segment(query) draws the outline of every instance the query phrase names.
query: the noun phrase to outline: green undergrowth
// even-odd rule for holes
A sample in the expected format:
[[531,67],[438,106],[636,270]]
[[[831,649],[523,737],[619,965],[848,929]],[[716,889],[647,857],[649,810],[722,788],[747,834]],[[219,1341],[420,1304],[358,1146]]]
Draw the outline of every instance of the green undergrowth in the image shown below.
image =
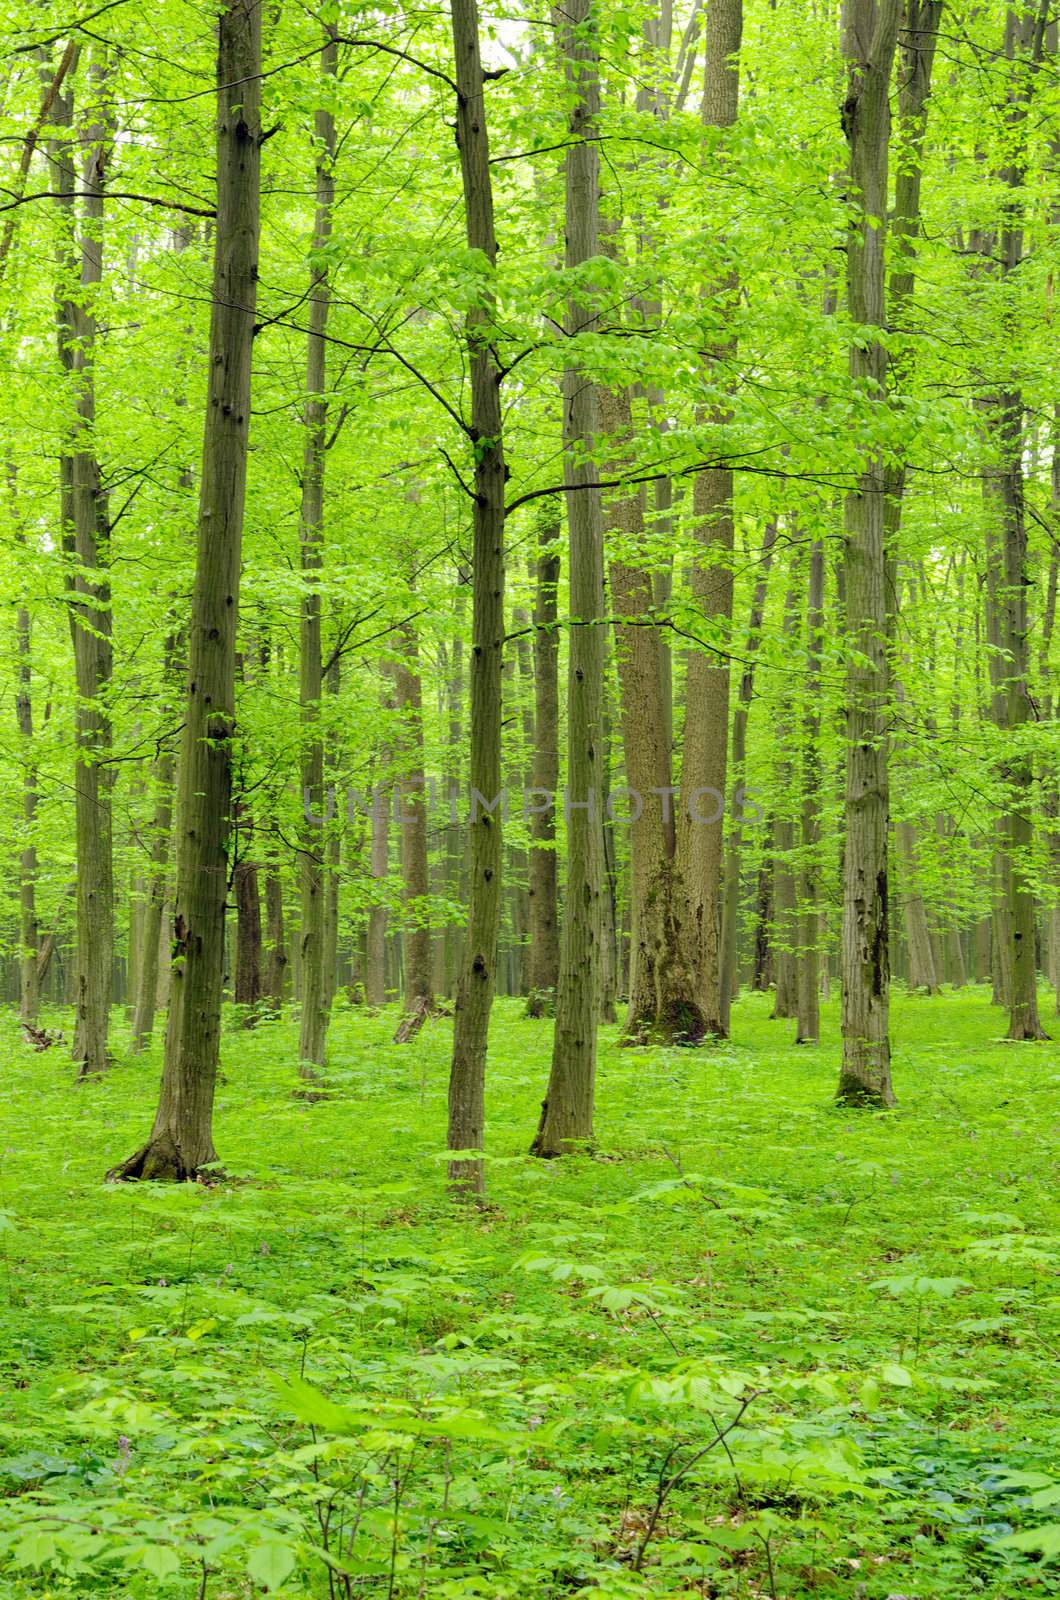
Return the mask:
[[895,1001],[896,1113],[839,1112],[829,1103],[839,1063],[834,1005],[826,1007],[823,1048],[797,1047],[762,995],[738,1003],[732,1043],[689,1049],[620,1049],[612,1029],[601,1047],[596,1150],[550,1164],[526,1156],[548,1065],[551,1022],[525,1020],[516,1001],[497,1003],[489,1068],[489,1207],[471,1211],[446,1201],[443,1150],[450,1021],[434,1020],[409,1047],[390,1044],[395,1017],[340,1009],[332,1031],[331,1097],[310,1104],[296,1096],[294,1021],[226,1031],[216,1128],[226,1178],[213,1186],[105,1186],[102,1174],[144,1138],[161,1060],[129,1060],[116,1023],[118,1060],[105,1080],[76,1087],[62,1048],[35,1053],[3,1018],[0,1150],[0,1595],[220,1600],[257,1595],[351,1597],[758,1596],[909,1600],[1060,1594],[1060,1464],[1054,1444],[1060,1328],[1057,1106],[1060,1046],[1007,1044],[984,990]]

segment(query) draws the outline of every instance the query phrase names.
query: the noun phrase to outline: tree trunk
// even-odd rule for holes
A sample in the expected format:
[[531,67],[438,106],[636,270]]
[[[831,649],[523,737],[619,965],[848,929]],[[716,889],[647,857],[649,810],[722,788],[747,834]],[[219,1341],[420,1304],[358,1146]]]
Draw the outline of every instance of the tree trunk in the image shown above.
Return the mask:
[[[461,164],[467,244],[486,264],[478,302],[467,314],[466,327],[472,410],[470,436],[474,449],[473,607],[471,664],[470,837],[469,916],[455,1006],[448,1112],[448,1149],[459,1152],[481,1149],[483,1141],[485,1067],[490,1013],[495,990],[502,865],[502,820],[499,809],[502,707],[501,686],[504,616],[504,564],[505,470],[501,399],[502,375],[490,336],[495,310],[493,278],[497,252],[477,8],[476,0],[454,0],[451,11],[458,98],[456,128]],[[459,1157],[449,1163],[449,1181],[471,1196],[484,1192],[483,1162]]]
[[[694,953],[689,935],[689,911],[683,876],[676,858],[671,759],[660,630],[653,625],[654,595],[651,570],[635,563],[645,546],[643,490],[612,497],[604,511],[609,537],[620,549],[609,565],[612,607],[614,612],[627,797],[630,826],[630,957],[629,1002],[624,1031],[626,1043],[698,1044],[707,1030],[707,1020],[698,1001]],[[612,444],[631,438],[633,425],[628,392],[600,389],[601,425]]]
[[744,649],[744,667],[739,686],[732,731],[729,835],[724,864],[724,893],[722,917],[721,982],[721,1019],[725,1034],[729,1031],[731,1006],[737,991],[738,932],[742,843],[742,788],[745,776],[747,729],[754,687],[755,659],[759,646],[777,529],[776,519],[771,519],[764,530]]
[[202,462],[196,568],[189,638],[189,673],[179,769],[172,988],[160,1100],[149,1142],[113,1174],[128,1179],[192,1179],[216,1159],[212,1120],[220,1032],[234,731],[235,657],[256,296],[260,205],[261,7],[252,0],[226,0],[219,17],[218,56],[216,219],[206,414]]
[[[1019,731],[1036,717],[1029,693],[1028,602],[1029,577],[1024,502],[1024,400],[1014,376],[984,403],[995,457],[984,477],[984,491],[995,508],[998,527],[987,536],[988,604],[994,614],[989,628],[1001,651],[994,674],[993,714],[1013,753],[1003,760],[999,775],[1007,798],[1000,822],[1004,915],[997,923],[1007,949],[1001,966],[1010,976],[1008,1039],[1039,1040],[1047,1038],[1038,1015],[1032,806],[1033,762]],[[1009,137],[1009,158],[999,176],[1006,190],[1000,235],[992,255],[1003,290],[1009,287],[1023,260],[1023,220],[1027,108],[1034,79],[1025,76],[1010,89],[1004,119]],[[1008,9],[1005,22],[1004,55],[1038,69],[1045,44],[1046,10],[1025,5]],[[1020,329],[1010,326],[1012,349],[1019,349]],[[1007,327],[1012,316],[1011,298],[1002,313]]]
[[[61,207],[68,218],[67,273],[79,280],[80,292],[59,299],[59,357],[76,390],[75,420],[61,470],[63,545],[69,564],[67,588],[77,687],[75,793],[77,863],[77,971],[73,1054],[81,1078],[100,1073],[106,1068],[113,941],[112,775],[107,765],[112,737],[107,699],[112,671],[110,587],[106,573],[110,515],[95,448],[95,372],[97,329],[92,296],[102,280],[103,197],[108,148],[102,124],[84,131],[88,150],[82,175],[84,231],[79,246],[75,238],[73,216],[75,177],[67,142],[53,140],[53,161]],[[108,69],[105,48],[101,46],[91,65],[90,86],[93,97],[104,99]],[[56,96],[55,124],[69,129],[72,118],[72,96]]]
[[550,520],[541,524],[536,565],[536,587],[534,617],[534,732],[530,803],[529,900],[529,955],[527,1015],[536,1017],[554,1012],[559,962],[555,804],[559,778],[559,738],[557,592],[560,571],[559,526]]
[[[314,116],[316,163],[316,202],[309,295],[302,491],[300,517],[303,588],[300,622],[300,700],[302,724],[302,767],[303,827],[299,854],[301,897],[301,1014],[298,1069],[304,1078],[318,1079],[326,1063],[327,1006],[325,1002],[326,832],[332,824],[325,814],[323,734],[321,728],[323,682],[320,577],[323,562],[325,465],[327,442],[327,325],[330,306],[327,248],[331,238],[334,192],[335,120],[329,106],[318,106]],[[321,88],[325,95],[338,67],[334,24],[327,23],[320,55]]]
[[[894,1102],[890,1071],[889,1010],[890,960],[888,914],[888,617],[884,528],[885,476],[883,462],[870,457],[845,503],[846,735],[842,1030],[844,1051],[837,1096],[842,1103],[891,1106]],[[864,330],[885,327],[884,259],[890,126],[889,93],[900,11],[899,0],[851,0],[845,46],[849,64],[848,95],[842,111],[857,209],[849,229],[847,255],[848,312],[860,335],[850,346],[851,382],[885,405],[886,353],[883,344]]]
[[[467,801],[463,784],[464,714],[464,632],[468,576],[462,568],[458,568],[454,608],[453,633],[447,662],[444,689],[444,712],[446,727],[446,808],[444,876],[445,894],[450,907],[463,904],[466,882],[466,833],[462,821],[462,807]],[[440,967],[437,986],[450,996],[454,994],[462,959],[462,929],[449,909],[443,938],[437,944]]]
[[404,1017],[423,1017],[434,1009],[432,974],[433,957],[429,913],[428,801],[424,765],[424,736],[418,638],[414,624],[408,621],[401,627],[402,654],[394,663],[396,709],[401,723],[402,764],[398,786],[399,846],[403,883]]
[[[689,653],[686,679],[684,745],[681,785],[679,857],[689,899],[698,1002],[710,1034],[725,1037],[721,987],[721,931],[724,890],[724,798],[726,794],[730,677],[728,659],[695,649]],[[693,529],[700,552],[691,570],[692,594],[704,618],[730,628],[733,615],[733,470],[722,465],[697,474],[693,488]],[[705,36],[706,60],[701,120],[710,128],[729,128],[737,122],[739,94],[739,55],[742,31],[742,0],[713,0],[706,13]],[[734,270],[711,287],[711,294],[736,308],[739,283]],[[735,361],[735,343],[731,339],[705,355],[707,367]],[[728,407],[720,406],[698,420],[722,426],[729,420]]]
[[236,908],[236,946],[234,992],[235,1005],[242,1008],[241,1021],[243,1026],[252,1027],[257,1019],[257,1009],[261,998],[262,940],[262,927],[258,864],[252,859],[238,861],[233,876],[233,886]]
[[895,828],[897,850],[901,871],[903,919],[908,950],[908,989],[932,995],[939,993],[939,983],[925,904],[918,882],[918,861],[917,830],[908,821],[898,821]]
[[288,962],[285,939],[283,889],[282,878],[277,867],[270,863],[265,869],[266,939],[267,956],[264,998],[272,1015],[278,1016],[282,1010],[285,996],[286,969]]
[[798,876],[798,909],[799,943],[797,962],[797,1044],[817,1044],[820,1037],[819,1001],[821,924],[819,847],[822,786],[820,750],[820,724],[821,656],[823,637],[825,569],[824,542],[816,538],[811,546],[807,598],[806,696],[803,720],[802,787],[800,826],[801,859]]
[[[602,833],[603,635],[599,622],[604,613],[601,507],[593,455],[600,424],[597,388],[573,362],[564,372],[564,453],[567,499],[571,625],[568,652],[567,736],[567,875],[551,1070],[532,1154],[555,1157],[592,1138],[601,952]],[[566,266],[574,270],[599,254],[599,149],[594,135],[599,106],[598,56],[592,0],[574,0],[563,15],[567,82],[574,99],[570,115],[571,143],[565,157]],[[598,316],[597,296],[591,291],[572,294],[567,309],[567,334],[573,338],[596,327]]]
[[[160,744],[154,766],[155,801],[150,836],[147,842],[148,868],[145,878],[145,897],[139,923],[140,949],[136,968],[137,980],[132,1022],[132,1054],[140,1054],[147,1048],[152,1038],[158,998],[160,959],[172,824],[175,761],[171,739],[166,739]],[[177,673],[178,640],[172,634],[166,644],[164,671],[166,685],[165,704],[169,705],[169,692]]]
[[[36,845],[36,826],[38,803],[38,779],[33,747],[32,655],[31,618],[28,607],[23,600],[16,612],[17,683],[16,700],[16,719],[21,749],[23,839],[19,857],[20,1022],[33,1025],[37,1022],[41,988],[39,933],[36,899],[38,860]],[[15,495],[14,467],[9,465],[10,486],[13,502]],[[17,508],[13,505],[17,528],[19,524]],[[24,544],[23,536],[18,532],[19,546]]]
[[[325,846],[325,905],[323,959],[324,979],[323,992],[325,1017],[330,1020],[338,982],[338,973],[342,847],[345,834],[337,817],[328,831]],[[325,683],[328,695],[333,703],[337,703],[341,681],[341,659],[336,649],[325,671]],[[337,733],[329,743],[327,754],[333,772],[337,773],[341,758],[341,739]]]

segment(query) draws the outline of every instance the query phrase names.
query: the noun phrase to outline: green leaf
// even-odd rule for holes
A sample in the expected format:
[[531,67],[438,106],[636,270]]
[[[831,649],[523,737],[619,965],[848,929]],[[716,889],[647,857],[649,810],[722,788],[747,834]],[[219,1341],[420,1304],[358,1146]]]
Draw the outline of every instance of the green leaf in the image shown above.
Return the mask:
[[250,1553],[247,1560],[247,1571],[254,1581],[262,1585],[270,1592],[277,1590],[296,1568],[296,1552],[292,1546],[277,1539],[267,1539],[258,1544]]

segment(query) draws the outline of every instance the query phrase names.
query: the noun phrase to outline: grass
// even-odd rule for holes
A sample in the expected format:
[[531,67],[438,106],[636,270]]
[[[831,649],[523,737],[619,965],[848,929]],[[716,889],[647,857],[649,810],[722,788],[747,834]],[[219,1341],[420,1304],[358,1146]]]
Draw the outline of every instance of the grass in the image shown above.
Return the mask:
[[739,1001],[731,1043],[692,1050],[618,1050],[612,1029],[601,1044],[596,1151],[549,1164],[526,1157],[547,1070],[551,1027],[502,1000],[495,1010],[488,1095],[489,1208],[455,1209],[445,1197],[443,1147],[450,1024],[435,1021],[407,1048],[389,1043],[395,1018],[339,1010],[332,1031],[333,1098],[313,1105],[295,1098],[296,1027],[289,1021],[225,1032],[216,1137],[229,1180],[214,1187],[104,1186],[103,1173],[144,1138],[153,1106],[160,1058],[120,1059],[105,1081],[76,1087],[64,1052],[29,1050],[6,1015],[0,1113],[0,1350],[6,1399],[0,1426],[0,1596],[225,1599],[255,1595],[350,1597],[753,1596],[932,1600],[1060,1594],[1060,1483],[1054,1419],[1060,1349],[1057,1045],[1009,1046],[985,990],[895,1000],[896,1113],[839,1112],[830,1104],[838,1063],[835,1005],[825,1007],[823,1047],[796,1047],[761,995]]

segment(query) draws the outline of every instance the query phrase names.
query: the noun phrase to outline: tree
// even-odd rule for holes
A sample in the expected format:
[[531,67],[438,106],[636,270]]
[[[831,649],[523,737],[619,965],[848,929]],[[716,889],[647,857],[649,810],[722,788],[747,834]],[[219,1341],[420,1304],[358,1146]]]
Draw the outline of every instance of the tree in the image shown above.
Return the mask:
[[[567,834],[567,875],[551,1068],[532,1154],[554,1158],[592,1136],[600,978],[602,851],[603,573],[601,511],[594,456],[600,424],[597,391],[584,368],[572,363],[565,368],[563,393],[571,622],[568,653],[566,830]],[[575,0],[566,17],[564,41],[567,79],[572,92],[571,143],[565,155],[566,268],[574,274],[599,253],[599,152],[594,136],[599,105],[598,59],[591,0]],[[599,315],[593,288],[573,288],[568,298],[567,331],[572,341],[594,330]]]
[[[455,1004],[453,1050],[449,1083],[448,1149],[457,1152],[475,1151],[483,1147],[485,1070],[490,1015],[496,982],[497,941],[501,900],[502,826],[499,810],[501,747],[501,679],[504,607],[505,464],[501,402],[502,376],[492,338],[495,303],[493,280],[497,249],[477,0],[454,0],[451,10],[457,98],[456,134],[460,157],[467,244],[482,267],[479,295],[466,316],[466,337],[471,393],[471,420],[467,431],[474,458],[472,586],[473,591],[470,675],[470,848],[468,924]],[[457,1154],[449,1163],[449,1178],[457,1190],[475,1196],[485,1190],[482,1161]]]
[[209,377],[203,446],[195,581],[189,629],[189,673],[178,772],[172,984],[160,1100],[149,1140],[112,1175],[127,1178],[192,1180],[216,1160],[212,1120],[219,1047],[232,791],[236,636],[247,461],[260,221],[261,120],[260,115],[261,9],[253,0],[225,0],[218,27],[216,223],[209,351]]
[[108,698],[113,664],[110,586],[107,575],[110,516],[97,451],[95,368],[98,330],[93,298],[102,281],[104,193],[109,146],[105,119],[109,66],[105,45],[99,45],[90,63],[88,93],[96,98],[96,121],[84,131],[87,152],[81,177],[85,196],[81,238],[76,238],[74,165],[68,146],[73,110],[73,93],[57,94],[55,124],[64,131],[52,141],[52,159],[66,231],[61,282],[57,298],[59,358],[73,392],[74,418],[66,449],[60,460],[62,541],[67,563],[67,587],[78,696],[75,778],[77,861],[77,994],[73,1053],[81,1078],[96,1075],[107,1067],[113,933],[112,774],[106,765],[113,738]]
[[[844,883],[842,954],[843,998],[843,1056],[837,1097],[848,1104],[893,1105],[890,1067],[889,1015],[888,824],[889,817],[887,707],[888,699],[886,559],[884,515],[887,484],[882,460],[871,455],[845,500],[844,548],[847,658]],[[880,337],[862,331],[885,328],[884,251],[887,228],[887,188],[890,133],[889,92],[900,12],[898,0],[854,0],[849,9],[844,44],[850,68],[842,122],[850,150],[851,208],[846,261],[847,309],[859,334],[850,347],[850,375],[883,409],[886,403],[886,349]]]
[[[680,858],[690,903],[697,995],[710,1034],[722,1035],[721,954],[724,825],[723,806],[704,812],[704,796],[726,795],[730,679],[727,655],[710,649],[690,652],[687,672],[683,760],[681,779],[681,831]],[[733,468],[720,464],[695,474],[693,509],[697,550],[691,573],[691,592],[703,617],[724,627],[733,619]],[[705,127],[725,129],[736,124],[739,100],[739,55],[743,23],[742,0],[711,0],[705,11],[705,64],[702,117]],[[734,307],[739,289],[736,273],[731,268],[711,290],[708,301]],[[733,360],[736,348],[730,336],[703,352],[708,373]],[[728,414],[724,403],[699,410],[701,423],[724,424]]]
[[559,780],[559,742],[557,588],[560,576],[559,526],[550,519],[541,524],[535,566],[535,598],[533,618],[534,733],[531,783],[534,793],[530,819],[530,846],[528,868],[529,929],[528,1015],[540,1016],[554,1009],[559,967],[555,801]]
[[323,688],[320,576],[323,560],[325,472],[328,417],[327,378],[327,328],[330,306],[329,257],[334,199],[335,118],[325,96],[337,70],[338,50],[335,25],[326,23],[320,57],[322,99],[314,114],[316,207],[311,252],[306,368],[305,433],[300,516],[303,592],[300,621],[300,701],[303,731],[302,773],[303,823],[300,854],[302,1003],[299,1054],[301,1075],[316,1079],[325,1065],[328,1013],[325,992],[326,895],[324,773],[324,741],[321,727]]

